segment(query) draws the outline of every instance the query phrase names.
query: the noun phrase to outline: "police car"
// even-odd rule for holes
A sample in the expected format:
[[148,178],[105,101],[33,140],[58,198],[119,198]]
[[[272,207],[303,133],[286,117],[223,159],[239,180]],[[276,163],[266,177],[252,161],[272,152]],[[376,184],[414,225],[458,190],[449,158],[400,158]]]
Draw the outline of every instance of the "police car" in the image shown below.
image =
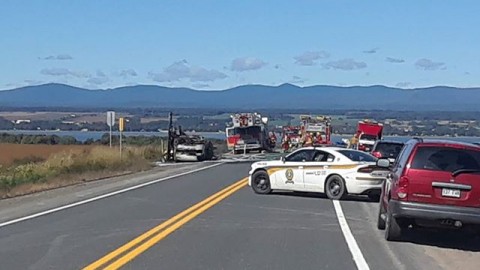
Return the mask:
[[265,194],[269,193],[273,190],[284,190],[308,192],[316,192],[325,193],[328,198],[333,199],[340,199],[346,196],[347,194],[368,195],[370,199],[378,201],[381,191],[382,184],[388,173],[388,169],[382,168],[376,166],[376,158],[369,154],[361,151],[351,149],[332,147],[306,147],[297,150],[279,160],[273,161],[261,161],[253,163],[249,175],[249,184],[256,193],[261,194]]

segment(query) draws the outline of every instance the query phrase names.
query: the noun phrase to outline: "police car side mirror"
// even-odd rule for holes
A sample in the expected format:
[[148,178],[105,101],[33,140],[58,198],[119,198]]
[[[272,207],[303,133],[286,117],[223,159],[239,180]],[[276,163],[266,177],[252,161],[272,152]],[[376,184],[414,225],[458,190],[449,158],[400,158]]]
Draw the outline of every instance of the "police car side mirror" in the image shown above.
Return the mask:
[[283,156],[281,156],[280,159],[284,164],[285,162],[285,157]]
[[377,160],[377,166],[383,168],[389,168],[390,166],[390,161],[386,158],[381,158]]

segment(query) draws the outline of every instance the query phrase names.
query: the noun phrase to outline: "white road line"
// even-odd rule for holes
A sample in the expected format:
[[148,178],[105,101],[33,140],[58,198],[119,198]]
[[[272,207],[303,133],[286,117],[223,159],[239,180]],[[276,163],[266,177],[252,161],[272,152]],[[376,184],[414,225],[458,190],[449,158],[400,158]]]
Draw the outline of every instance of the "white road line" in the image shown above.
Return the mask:
[[351,231],[347,222],[340,203],[338,200],[333,200],[333,203],[339,223],[344,236],[351,253],[355,262],[357,269],[362,270],[368,270],[370,269],[357,243]]
[[32,219],[60,211],[78,206],[92,202],[106,198],[140,188],[154,184],[163,181],[182,176],[190,174],[211,168],[224,164],[222,163],[217,163],[215,164],[193,170],[162,178],[130,187],[98,196],[70,204],[51,209],[30,215],[16,219],[1,223],[0,224],[0,228],[17,223],[27,220]]

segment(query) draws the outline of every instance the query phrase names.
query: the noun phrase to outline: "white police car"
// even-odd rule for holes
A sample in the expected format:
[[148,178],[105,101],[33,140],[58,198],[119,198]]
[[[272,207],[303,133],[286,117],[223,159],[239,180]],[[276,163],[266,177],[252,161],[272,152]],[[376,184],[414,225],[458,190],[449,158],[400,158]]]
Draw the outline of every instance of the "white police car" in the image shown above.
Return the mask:
[[329,199],[340,199],[348,194],[367,195],[373,200],[378,200],[381,192],[382,184],[388,173],[388,169],[382,168],[376,166],[376,158],[367,153],[351,149],[332,147],[306,147],[297,150],[287,156],[275,161],[261,161],[253,163],[249,175],[249,184],[256,193],[263,194],[269,193],[273,190],[283,190],[325,193]]

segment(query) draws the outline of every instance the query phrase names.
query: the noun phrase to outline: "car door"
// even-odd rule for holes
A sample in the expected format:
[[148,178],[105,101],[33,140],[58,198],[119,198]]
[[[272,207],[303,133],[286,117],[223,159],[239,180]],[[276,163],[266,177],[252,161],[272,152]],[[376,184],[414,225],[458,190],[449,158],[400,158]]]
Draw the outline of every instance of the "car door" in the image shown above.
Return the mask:
[[403,148],[397,158],[390,172],[387,176],[386,181],[384,181],[383,194],[382,199],[385,206],[388,204],[389,196],[390,191],[393,184],[398,181],[403,171],[407,165],[408,159],[413,148],[414,144],[408,142]]
[[281,189],[290,190],[305,191],[304,182],[304,166],[311,161],[314,153],[314,149],[302,149],[304,150],[299,150],[289,155],[285,158],[285,162],[278,168],[279,172],[275,173],[276,177],[276,185]]
[[331,154],[327,152],[319,150],[315,150],[312,161],[306,163],[304,167],[304,183],[305,189],[309,191],[320,192],[324,192],[324,185],[326,177],[328,174],[328,169],[330,165],[334,162],[335,157]]

